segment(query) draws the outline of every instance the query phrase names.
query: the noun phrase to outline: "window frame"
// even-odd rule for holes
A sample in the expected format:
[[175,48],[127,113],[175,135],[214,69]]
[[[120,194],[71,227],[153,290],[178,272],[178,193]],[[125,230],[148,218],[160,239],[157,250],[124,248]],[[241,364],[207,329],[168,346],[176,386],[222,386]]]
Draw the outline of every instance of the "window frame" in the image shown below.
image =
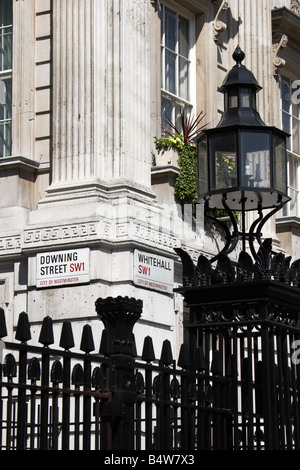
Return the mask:
[[[161,118],[163,124],[163,100],[169,102],[172,107],[172,116],[168,116],[174,124],[178,124],[178,120],[180,113],[184,108],[189,115],[191,112],[195,105],[195,99],[196,95],[195,90],[196,79],[195,56],[195,24],[196,26],[195,14],[176,3],[171,0],[163,0],[161,4],[161,33],[160,37],[161,69]],[[180,16],[188,20],[189,42],[189,48],[188,57],[185,57],[180,54],[178,50],[178,39],[176,45],[176,51],[170,51],[176,55],[176,74],[175,78],[176,88],[176,93],[173,93],[167,90],[165,84],[166,75],[165,70],[165,54],[168,49],[165,43],[165,33],[164,29],[165,11],[166,8],[170,10],[176,14],[176,29],[178,32],[178,20]],[[188,99],[180,96],[179,89],[179,85],[180,71],[178,62],[182,56],[188,63],[189,70],[188,73]]]
[[[281,74],[280,79],[280,101],[281,119],[282,129],[291,134],[291,135],[287,140],[287,178],[288,194],[291,198],[291,202],[287,203],[280,212],[280,215],[286,217],[300,217],[300,104],[298,104],[298,117],[293,112],[293,105],[292,101],[293,89],[292,84],[294,80],[292,77],[287,74]],[[289,110],[284,110],[283,84],[285,81],[288,85],[290,98],[289,100]],[[293,131],[293,120],[298,121],[298,148],[296,153],[294,146]],[[289,118],[289,129],[286,128],[285,123],[284,116]]]
[[[0,158],[11,156],[12,148],[12,82],[13,78],[12,74],[13,54],[13,2],[11,2],[11,18],[12,20],[10,24],[0,24],[0,50],[4,49],[4,40],[5,30],[11,30],[7,34],[11,34],[11,45],[10,52],[11,50],[10,62],[11,68],[2,69],[4,61],[4,57],[1,58],[0,69],[0,81],[3,82],[6,80],[10,80],[10,91],[11,95],[10,108],[7,116],[7,110],[4,102],[2,103],[3,107],[3,118],[0,114],[0,128],[3,127],[3,133],[4,137],[3,144],[0,145]],[[8,142],[9,143],[5,143],[6,138],[8,131],[10,134]],[[7,94],[5,91],[5,97],[3,91],[3,97],[7,100]],[[1,89],[0,94],[1,96]]]

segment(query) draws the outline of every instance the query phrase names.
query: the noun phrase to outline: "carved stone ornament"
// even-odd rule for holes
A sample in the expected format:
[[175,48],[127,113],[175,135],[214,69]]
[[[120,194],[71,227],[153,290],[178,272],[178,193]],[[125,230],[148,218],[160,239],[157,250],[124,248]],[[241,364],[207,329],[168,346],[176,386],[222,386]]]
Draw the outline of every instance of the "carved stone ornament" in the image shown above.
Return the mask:
[[159,12],[161,8],[161,4],[160,0],[150,0],[151,5],[152,5],[157,13],[158,10]]
[[299,16],[300,16],[300,1],[298,0],[291,0],[291,4],[290,7],[291,11]]
[[288,42],[288,36],[284,34],[280,35],[276,32],[273,36],[273,57],[274,75],[276,75],[278,71],[279,68],[284,66],[286,62],[285,61],[284,59],[278,56],[279,50],[286,47]]
[[214,35],[214,41],[217,41],[219,34],[227,29],[227,25],[219,19],[223,12],[227,10],[229,7],[229,2],[225,0],[223,0],[217,12],[213,23]]

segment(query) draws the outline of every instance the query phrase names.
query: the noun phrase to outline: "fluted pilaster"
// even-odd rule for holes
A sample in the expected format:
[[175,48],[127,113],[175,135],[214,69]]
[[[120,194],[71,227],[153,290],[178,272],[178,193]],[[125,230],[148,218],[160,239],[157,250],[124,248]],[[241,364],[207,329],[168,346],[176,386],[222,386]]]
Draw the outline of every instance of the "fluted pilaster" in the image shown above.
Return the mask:
[[123,0],[53,0],[53,70],[55,86],[53,92],[53,184],[57,185],[82,183],[87,181],[110,185],[123,183],[150,188],[151,149],[150,110],[150,3],[140,0],[127,1]]
[[272,41],[272,27],[269,6],[260,0],[231,0],[230,5],[233,21],[232,27],[233,35],[232,33],[231,47],[232,53],[238,42],[245,54],[245,58],[244,65],[252,71],[263,89],[258,96],[258,101],[259,111],[264,121],[268,124],[273,123],[274,117],[274,110],[273,106],[274,98],[274,90],[273,85],[274,79],[273,72]]
[[69,182],[89,178],[94,175],[92,110],[93,106],[93,82],[92,78],[93,68],[92,54],[93,48],[93,0],[54,0],[53,5],[53,73],[54,77],[53,100],[53,179],[54,183]]

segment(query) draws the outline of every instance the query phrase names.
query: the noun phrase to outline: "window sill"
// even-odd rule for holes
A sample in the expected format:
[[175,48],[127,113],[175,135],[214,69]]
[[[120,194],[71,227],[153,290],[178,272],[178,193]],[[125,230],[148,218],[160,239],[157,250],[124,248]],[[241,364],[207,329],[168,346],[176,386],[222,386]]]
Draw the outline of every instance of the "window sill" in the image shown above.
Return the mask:
[[285,216],[277,218],[276,219],[276,226],[277,230],[282,231],[289,231],[293,228],[300,228],[300,218],[296,216]]
[[34,160],[25,157],[19,156],[11,156],[9,157],[4,157],[0,158],[0,169],[1,171],[6,170],[23,170],[27,171],[36,172],[39,168],[40,166],[38,162]]

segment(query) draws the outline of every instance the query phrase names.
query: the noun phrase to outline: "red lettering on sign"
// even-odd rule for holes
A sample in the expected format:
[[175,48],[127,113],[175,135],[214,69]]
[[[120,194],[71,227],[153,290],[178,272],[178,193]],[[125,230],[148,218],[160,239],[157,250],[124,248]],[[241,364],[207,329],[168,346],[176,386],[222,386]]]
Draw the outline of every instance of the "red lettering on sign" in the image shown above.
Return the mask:
[[138,273],[140,274],[149,275],[150,277],[150,267],[146,267],[146,266],[139,265],[138,268]]
[[81,271],[81,267],[83,271],[84,269],[84,262],[81,263],[71,263],[70,266],[70,272],[74,272]]

